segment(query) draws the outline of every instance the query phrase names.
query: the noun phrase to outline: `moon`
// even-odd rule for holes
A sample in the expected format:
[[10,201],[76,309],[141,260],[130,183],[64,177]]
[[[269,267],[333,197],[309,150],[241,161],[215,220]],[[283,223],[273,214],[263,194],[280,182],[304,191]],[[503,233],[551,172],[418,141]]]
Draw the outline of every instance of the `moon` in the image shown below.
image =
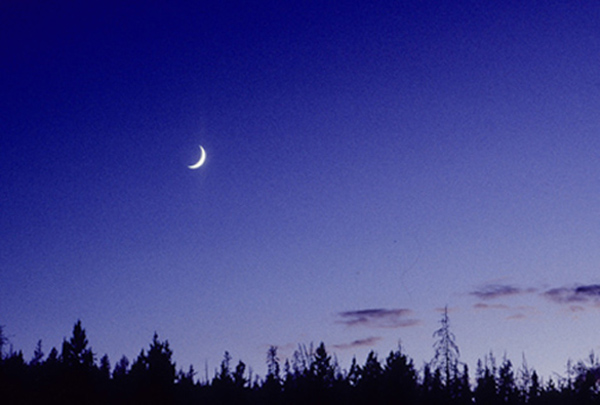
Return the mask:
[[206,158],[206,153],[203,147],[201,146],[199,146],[201,153],[200,157],[197,163],[188,166],[189,169],[197,169],[201,167],[204,163]]

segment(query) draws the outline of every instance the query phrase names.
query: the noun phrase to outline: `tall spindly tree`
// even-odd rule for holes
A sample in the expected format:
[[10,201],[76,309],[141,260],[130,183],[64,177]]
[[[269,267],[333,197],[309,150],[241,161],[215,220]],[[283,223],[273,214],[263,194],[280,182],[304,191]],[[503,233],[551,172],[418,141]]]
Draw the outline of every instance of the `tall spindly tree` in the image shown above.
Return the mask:
[[458,367],[460,352],[454,335],[450,329],[450,324],[447,305],[444,309],[442,317],[440,321],[441,326],[433,333],[433,337],[436,339],[434,345],[435,354],[432,363],[433,370],[439,370],[446,388],[450,388],[453,379],[455,378]]

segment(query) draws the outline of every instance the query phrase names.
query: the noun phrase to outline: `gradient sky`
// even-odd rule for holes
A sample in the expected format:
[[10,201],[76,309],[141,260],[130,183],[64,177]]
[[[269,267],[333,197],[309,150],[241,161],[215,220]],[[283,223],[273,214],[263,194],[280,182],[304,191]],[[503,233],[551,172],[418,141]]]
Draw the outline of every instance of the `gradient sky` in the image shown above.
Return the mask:
[[[381,1],[377,5],[308,1],[194,2],[22,1],[0,2],[0,320],[12,344],[30,358],[39,338],[46,353],[70,336],[75,320],[81,319],[95,353],[108,354],[113,364],[124,354],[132,361],[151,341],[154,330],[171,344],[178,367],[214,371],[227,351],[263,375],[268,345],[278,345],[281,357],[290,356],[298,344],[324,341],[346,369],[353,354],[361,364],[371,348],[384,358],[399,342],[418,367],[433,357],[433,332],[439,325],[440,309],[447,305],[462,359],[471,367],[490,350],[520,365],[522,356],[544,376],[564,372],[567,359],[579,360],[600,349],[600,7],[597,2],[577,2]],[[206,164],[197,171],[186,168],[198,158],[198,144],[207,150]]]

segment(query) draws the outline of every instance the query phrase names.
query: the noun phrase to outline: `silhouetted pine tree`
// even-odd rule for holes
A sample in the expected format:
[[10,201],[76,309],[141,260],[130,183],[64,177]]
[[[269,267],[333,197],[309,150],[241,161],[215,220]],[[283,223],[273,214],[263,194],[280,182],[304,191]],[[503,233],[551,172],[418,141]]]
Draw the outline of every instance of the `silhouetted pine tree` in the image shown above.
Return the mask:
[[219,370],[216,374],[211,385],[216,386],[222,385],[230,388],[233,384],[233,379],[231,373],[231,369],[230,365],[232,358],[228,351],[225,351],[223,358],[221,362]]
[[454,405],[465,405],[473,403],[473,394],[471,390],[469,373],[467,364],[463,364],[462,372],[459,372],[458,369],[454,371],[455,378],[452,380],[450,388],[450,403]]
[[33,403],[39,403],[43,397],[42,392],[46,390],[47,379],[43,376],[43,362],[44,354],[42,348],[42,341],[38,339],[33,356],[28,365],[28,386],[32,396],[31,399]]
[[240,389],[241,389],[245,388],[248,381],[245,376],[245,374],[246,366],[244,362],[240,360],[236,366],[234,370],[232,378],[233,378],[233,382],[234,386]]
[[301,404],[308,403],[311,392],[311,378],[310,371],[314,356],[313,347],[311,343],[308,347],[304,345],[299,345],[298,349],[294,351],[291,363],[286,361],[286,373],[284,383],[284,402],[292,404]]
[[234,370],[232,375],[234,396],[234,403],[238,403],[242,404],[247,402],[249,398],[249,390],[247,386],[249,380],[245,377],[246,366],[243,361],[239,360]]
[[541,386],[537,372],[534,370],[531,374],[531,382],[528,388],[527,397],[527,403],[533,405],[537,405],[541,403],[540,399],[542,392]]
[[557,405],[561,404],[568,405],[572,403],[570,398],[570,394],[566,391],[561,392],[552,378],[549,379],[545,386],[540,399],[540,403],[546,405]]
[[506,358],[503,361],[503,362],[498,371],[497,392],[498,398],[500,403],[505,404],[516,404],[518,397],[518,393],[511,361]]
[[29,364],[31,366],[35,367],[40,366],[43,360],[44,354],[42,348],[42,341],[38,340],[33,356]]
[[381,403],[383,396],[383,386],[382,382],[383,369],[377,357],[377,355],[374,351],[370,351],[367,356],[366,362],[365,363],[361,370],[360,378],[357,386],[358,396],[363,403]]
[[129,359],[123,355],[115,364],[112,374],[112,389],[113,397],[119,403],[125,403],[125,401],[129,401],[133,394],[132,389],[132,380],[129,374]]
[[94,356],[92,350],[88,345],[88,341],[85,330],[82,325],[79,319],[74,325],[72,335],[69,340],[63,340],[62,351],[60,357],[63,371],[62,376],[62,400],[66,403],[89,403],[96,402],[100,396],[104,394],[96,379],[96,371]]
[[100,369],[98,369],[100,377],[106,380],[110,379],[111,373],[111,367],[109,359],[107,355],[106,354],[100,359],[99,368]]
[[162,342],[158,340],[158,336],[155,332],[147,354],[143,349],[138,357],[132,365],[129,375],[133,390],[134,402],[142,402],[150,404],[162,404],[172,402],[174,397],[174,387],[176,375],[176,367],[172,360],[172,352],[167,341]]
[[262,393],[262,398],[265,404],[278,404],[281,400],[281,396],[282,384],[280,372],[279,357],[278,359],[277,350],[278,350],[276,346],[270,346],[267,352],[267,374],[261,389]]
[[85,369],[90,369],[94,364],[94,356],[90,347],[88,349],[88,342],[85,331],[82,326],[79,319],[74,326],[72,336],[68,341],[64,339],[61,356],[63,362],[67,367],[71,367]]
[[339,374],[336,380],[336,385],[335,392],[336,398],[338,398],[340,403],[351,405],[358,404],[360,403],[360,399],[357,395],[361,372],[361,368],[358,364],[355,357],[353,357],[350,366],[348,370]]
[[598,383],[598,379],[600,376],[600,366],[593,350],[589,355],[587,364],[582,361],[578,362],[574,368],[575,378],[573,384],[573,398],[577,404],[586,405],[600,402],[598,392],[599,388]]
[[0,325],[0,362],[4,357],[5,346],[7,345],[8,341],[8,340],[4,333],[4,326],[2,325]]
[[120,379],[126,377],[129,371],[129,361],[127,357],[123,355],[120,360],[116,363],[112,374],[113,379]]
[[489,358],[486,357],[485,364],[482,364],[481,360],[478,361],[476,373],[476,385],[474,391],[474,399],[477,404],[495,405],[500,403],[498,397],[497,384],[495,374],[496,373],[494,356],[490,354]]
[[200,391],[198,385],[195,381],[195,377],[196,373],[193,366],[190,365],[187,372],[180,370],[177,375],[176,394],[176,403],[181,404],[195,404],[200,403],[201,399],[199,396]]
[[417,374],[412,361],[404,354],[399,346],[397,350],[390,352],[385,362],[382,376],[383,392],[383,396],[385,403],[406,404],[414,403],[417,398]]
[[41,383],[40,396],[47,401],[50,399],[53,400],[59,398],[62,389],[61,382],[62,375],[64,368],[60,361],[60,357],[57,349],[54,346],[50,351],[45,361],[41,365]]
[[245,377],[245,364],[240,360],[238,364],[233,372],[232,372],[230,364],[232,359],[229,353],[225,352],[224,357],[222,361],[218,372],[212,382],[211,386],[214,400],[218,403],[233,403],[231,404],[245,403],[247,396],[247,387],[246,385],[248,381]]
[[334,384],[335,374],[335,370],[332,363],[331,356],[328,354],[323,341],[317,348],[313,357],[313,360],[310,367],[311,387],[314,397],[318,399],[320,403],[329,397]]
[[347,381],[349,386],[353,388],[358,386],[359,382],[362,372],[361,368],[358,364],[356,360],[356,357],[352,357],[351,365],[348,372],[346,377],[346,381]]
[[423,404],[432,405],[448,404],[449,399],[444,386],[440,369],[438,367],[432,371],[429,365],[425,364],[423,372],[423,380],[421,388],[421,400]]
[[28,377],[28,368],[21,351],[13,352],[12,346],[8,353],[4,355],[0,362],[0,401],[8,404],[15,403],[21,403],[25,404],[31,401]]
[[101,357],[98,367],[94,368],[94,386],[96,387],[95,391],[98,392],[98,396],[107,399],[114,396],[113,385],[111,379],[111,369],[110,362],[107,354]]
[[518,400],[518,403],[523,404],[527,404],[528,401],[529,389],[531,385],[531,376],[532,370],[528,367],[526,359],[524,353],[522,355],[522,364],[519,370],[515,371]]

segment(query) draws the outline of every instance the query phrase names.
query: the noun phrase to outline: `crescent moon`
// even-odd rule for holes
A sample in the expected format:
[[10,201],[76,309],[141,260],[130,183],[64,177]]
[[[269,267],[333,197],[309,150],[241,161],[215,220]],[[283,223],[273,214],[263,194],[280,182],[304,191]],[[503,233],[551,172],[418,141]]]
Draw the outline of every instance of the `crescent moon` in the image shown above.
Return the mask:
[[205,161],[206,157],[206,153],[203,147],[201,146],[199,146],[201,153],[200,157],[197,163],[188,166],[189,169],[197,169],[203,165]]

